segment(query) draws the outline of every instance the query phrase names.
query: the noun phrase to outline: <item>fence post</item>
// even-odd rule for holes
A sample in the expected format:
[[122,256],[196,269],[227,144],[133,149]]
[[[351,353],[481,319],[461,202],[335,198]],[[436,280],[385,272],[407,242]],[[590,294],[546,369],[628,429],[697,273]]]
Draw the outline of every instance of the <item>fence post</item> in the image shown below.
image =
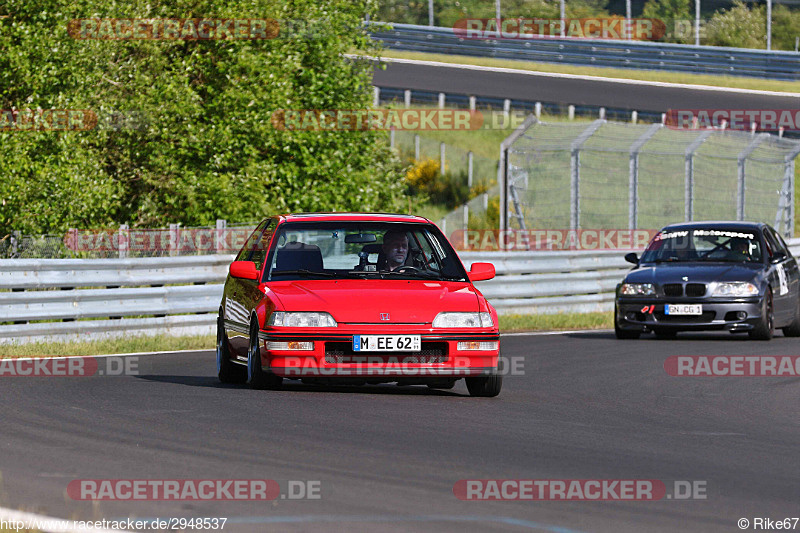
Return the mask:
[[685,150],[685,221],[693,221],[694,177],[694,154],[699,147],[711,134],[712,130],[706,130],[699,135],[695,139]]
[[225,237],[227,223],[225,219],[216,219],[215,242],[215,250],[217,254],[222,254],[225,250],[225,244],[226,240]]
[[794,181],[795,167],[795,159],[800,153],[800,145],[786,156],[784,168],[784,185],[785,191],[784,208],[786,215],[785,225],[783,234],[787,238],[791,238],[794,233],[794,193],[795,185]]
[[468,161],[468,186],[471,190],[473,183],[473,152],[469,151],[467,155]]
[[415,160],[419,162],[420,156],[420,138],[419,134],[415,134],[414,136],[414,140]]
[[121,224],[119,228],[118,237],[118,257],[121,259],[127,258],[129,251],[129,224]]
[[468,236],[469,210],[469,206],[467,202],[463,206],[464,210],[463,215],[463,244],[465,251],[468,247]]
[[638,226],[638,183],[639,153],[644,145],[657,131],[663,127],[661,124],[653,124],[630,146],[629,157],[629,229],[634,231]]
[[21,232],[18,230],[14,230],[11,234],[10,240],[11,248],[11,258],[16,258],[18,255],[19,247],[19,243],[21,236]]
[[738,178],[737,193],[737,220],[745,220],[745,206],[746,184],[745,180],[746,174],[746,160],[750,155],[758,146],[762,142],[769,137],[769,134],[760,134],[754,138],[744,150],[738,154],[737,161]]
[[170,248],[169,255],[172,256],[178,255],[177,251],[179,244],[179,224],[169,224],[169,242]]
[[444,175],[445,173],[445,168],[446,162],[445,155],[446,146],[444,142],[440,142],[440,175]]
[[411,104],[411,90],[405,90],[404,93],[404,103],[406,108],[409,108]]
[[376,86],[374,87],[373,88],[373,107],[379,107],[380,103],[380,88]]
[[580,226],[580,150],[582,146],[602,125],[606,121],[598,119],[583,131],[571,144],[571,161],[570,170],[571,174],[570,197],[570,230],[578,230]]

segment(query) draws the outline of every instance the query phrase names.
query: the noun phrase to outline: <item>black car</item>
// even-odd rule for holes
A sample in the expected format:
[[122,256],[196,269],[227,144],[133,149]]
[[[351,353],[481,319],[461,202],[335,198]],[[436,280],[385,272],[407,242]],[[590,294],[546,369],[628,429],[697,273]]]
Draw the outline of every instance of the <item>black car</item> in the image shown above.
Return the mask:
[[781,236],[769,225],[761,223],[733,222],[692,222],[667,226],[655,235],[640,258],[634,253],[627,254],[624,259],[636,265],[616,288],[614,329],[618,339],[637,339],[641,333],[651,331],[661,337],[674,337],[678,331],[705,330],[727,330],[733,333],[747,332],[751,338],[765,340],[772,338],[775,328],[781,328],[785,336],[800,336],[800,287],[798,265]]

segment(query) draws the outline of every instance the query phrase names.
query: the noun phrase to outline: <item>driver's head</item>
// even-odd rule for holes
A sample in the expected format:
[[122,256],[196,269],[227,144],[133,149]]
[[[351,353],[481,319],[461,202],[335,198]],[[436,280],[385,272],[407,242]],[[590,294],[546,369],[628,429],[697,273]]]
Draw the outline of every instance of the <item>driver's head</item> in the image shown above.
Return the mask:
[[750,250],[749,242],[746,239],[738,238],[732,242],[731,249],[738,253],[745,254],[749,254]]
[[387,260],[387,267],[392,270],[404,264],[406,260],[408,252],[408,238],[405,231],[391,230],[384,234],[383,241],[382,250]]

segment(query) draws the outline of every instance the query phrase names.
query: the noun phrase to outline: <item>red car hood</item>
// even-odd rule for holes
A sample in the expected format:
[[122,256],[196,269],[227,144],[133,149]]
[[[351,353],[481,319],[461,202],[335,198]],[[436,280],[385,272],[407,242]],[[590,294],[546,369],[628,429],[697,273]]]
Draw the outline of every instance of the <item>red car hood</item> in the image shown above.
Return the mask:
[[479,312],[478,296],[473,286],[464,282],[445,282],[413,280],[300,280],[294,281],[269,283],[269,289],[276,295],[285,311],[328,311],[338,323],[358,322],[363,323],[381,323],[380,313],[390,313],[390,323],[430,323],[440,311]]

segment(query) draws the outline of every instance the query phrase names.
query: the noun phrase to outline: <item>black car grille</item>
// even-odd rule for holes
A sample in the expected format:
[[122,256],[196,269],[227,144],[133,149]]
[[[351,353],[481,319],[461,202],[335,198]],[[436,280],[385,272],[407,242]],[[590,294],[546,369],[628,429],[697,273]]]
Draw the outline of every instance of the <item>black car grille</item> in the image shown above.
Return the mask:
[[686,285],[686,297],[701,297],[705,295],[706,289],[706,285],[699,283],[690,283]]
[[386,362],[412,364],[442,363],[448,361],[448,346],[446,342],[422,342],[422,350],[415,352],[357,352],[353,350],[352,343],[344,342],[325,342],[325,359],[326,363],[338,364],[375,362],[376,363]]
[[664,284],[663,288],[665,296],[672,297],[678,297],[683,296],[683,287],[681,284],[673,283],[671,284]]

